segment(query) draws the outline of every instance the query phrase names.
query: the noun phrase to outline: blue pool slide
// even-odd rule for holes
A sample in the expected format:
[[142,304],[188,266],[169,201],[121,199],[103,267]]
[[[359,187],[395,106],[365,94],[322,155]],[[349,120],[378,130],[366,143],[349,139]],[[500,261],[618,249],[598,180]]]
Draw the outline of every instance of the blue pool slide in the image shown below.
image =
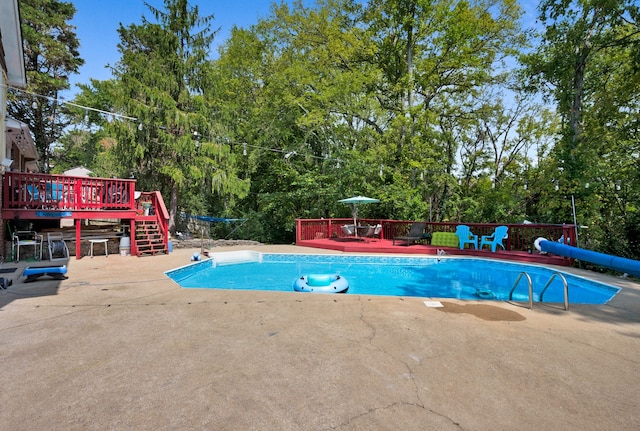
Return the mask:
[[599,265],[621,272],[636,276],[640,276],[640,261],[630,259],[601,253],[583,249],[576,247],[567,245],[552,241],[542,240],[539,243],[541,251],[551,253],[557,255],[581,260]]

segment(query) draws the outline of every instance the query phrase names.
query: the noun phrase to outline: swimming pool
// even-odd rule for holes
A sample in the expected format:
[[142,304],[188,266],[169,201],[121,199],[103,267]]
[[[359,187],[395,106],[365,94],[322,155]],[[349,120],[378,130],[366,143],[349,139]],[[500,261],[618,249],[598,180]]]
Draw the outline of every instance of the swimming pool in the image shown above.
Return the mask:
[[[203,288],[248,290],[293,291],[293,282],[302,275],[323,273],[341,275],[349,280],[349,294],[465,299],[508,300],[512,288],[520,273],[525,272],[532,278],[534,301],[539,302],[540,293],[555,271],[544,267],[484,259],[449,257],[397,257],[358,255],[321,255],[262,253],[251,251],[213,253],[214,258],[165,272],[168,277],[184,288]],[[569,302],[576,304],[605,304],[621,289],[563,272],[569,287]],[[544,294],[544,302],[563,302],[565,297],[561,278],[556,276]],[[514,291],[513,301],[528,301],[528,284],[523,276]]]

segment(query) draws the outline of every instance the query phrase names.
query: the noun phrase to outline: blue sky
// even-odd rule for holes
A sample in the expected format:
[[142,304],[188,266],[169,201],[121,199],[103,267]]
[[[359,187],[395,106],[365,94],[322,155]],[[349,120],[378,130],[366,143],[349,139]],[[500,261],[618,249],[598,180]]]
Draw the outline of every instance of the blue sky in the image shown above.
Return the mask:
[[[88,83],[91,78],[105,80],[111,78],[111,72],[104,66],[116,63],[120,57],[116,47],[119,41],[117,32],[120,22],[125,26],[140,23],[143,15],[152,22],[156,21],[142,0],[71,0],[77,11],[72,23],[76,28],[76,33],[80,42],[80,54],[86,63],[80,68],[80,74],[71,76],[71,89],[65,97],[69,99],[78,91],[75,83]],[[259,19],[269,16],[272,0],[190,0],[190,5],[198,5],[201,16],[214,15],[213,28],[221,28],[216,38],[217,44],[222,44],[229,38],[231,29],[234,25],[245,28],[257,23]],[[519,0],[525,12],[522,23],[526,27],[534,25],[538,0]],[[146,0],[150,5],[163,10],[164,0]],[[217,47],[213,47],[211,55],[215,56]],[[313,3],[309,0],[304,3]]]
[[[117,32],[120,22],[126,27],[131,24],[139,24],[143,15],[151,22],[156,21],[142,0],[70,0],[76,8],[76,15],[72,21],[80,42],[80,55],[86,62],[80,69],[80,74],[71,77],[71,96],[77,92],[76,83],[88,83],[91,78],[105,80],[111,78],[111,72],[104,66],[116,63],[120,57],[116,47],[119,41]],[[257,23],[259,19],[269,15],[272,1],[267,0],[191,0],[190,5],[197,5],[201,16],[214,15],[213,28],[221,27],[215,41],[222,43],[227,40],[234,25],[245,28]],[[147,4],[163,10],[164,0],[147,0]],[[215,55],[215,47],[211,54]]]

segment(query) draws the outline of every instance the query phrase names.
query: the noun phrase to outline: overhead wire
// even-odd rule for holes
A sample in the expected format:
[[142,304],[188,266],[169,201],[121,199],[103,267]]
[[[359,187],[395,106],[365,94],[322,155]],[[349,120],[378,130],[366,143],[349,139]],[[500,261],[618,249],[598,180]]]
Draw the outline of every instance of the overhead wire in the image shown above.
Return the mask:
[[125,119],[136,122],[140,122],[138,118],[114,112],[102,110],[100,109],[71,102],[63,99],[50,96],[43,95],[13,86],[3,84],[3,87],[26,94],[30,95],[37,98],[45,99],[49,101],[71,106],[86,110],[85,111],[85,118],[87,112],[90,111],[97,112],[109,116]]
[[[38,98],[40,98],[63,105],[71,106],[85,111],[84,119],[88,122],[88,112],[91,111],[113,118],[118,118],[127,120],[138,123],[138,130],[142,130],[143,123],[136,117],[131,116],[84,105],[58,98],[39,94],[31,91],[8,85],[1,86]],[[299,155],[298,151],[292,150],[288,150],[280,148],[273,148],[256,145],[244,142],[242,143],[231,143],[231,145],[243,145],[243,155],[247,156],[247,148],[252,148],[260,150],[282,153],[287,160],[294,156]],[[302,157],[328,161],[333,161],[337,163],[339,167],[344,161],[338,158],[333,158],[329,156],[319,156],[311,154],[306,154]],[[198,137],[201,135],[195,130],[194,136]],[[383,165],[380,165],[380,175],[382,175]],[[164,128],[162,125],[157,127]]]

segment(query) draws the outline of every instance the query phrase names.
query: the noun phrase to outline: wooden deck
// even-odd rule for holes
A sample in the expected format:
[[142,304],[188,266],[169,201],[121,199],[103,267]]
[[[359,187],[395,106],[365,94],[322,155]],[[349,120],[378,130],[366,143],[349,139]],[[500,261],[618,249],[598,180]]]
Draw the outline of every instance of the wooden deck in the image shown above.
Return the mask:
[[139,255],[153,243],[155,255],[156,248],[166,250],[168,246],[168,226],[169,214],[159,191],[135,193],[136,181],[131,179],[85,177],[9,171],[4,174],[2,194],[2,209],[1,216],[3,223],[0,232],[3,232],[5,222],[12,223],[30,221],[36,230],[49,227],[58,220],[66,219],[74,221],[75,227],[76,259],[81,257],[81,241],[88,238],[82,231],[83,220],[119,220],[121,224],[129,227],[131,238],[131,253]]
[[411,245],[393,245],[392,240],[376,239],[367,241],[349,238],[335,238],[331,239],[318,239],[297,241],[296,245],[300,246],[356,253],[376,253],[430,255],[437,255],[439,249],[450,255],[489,258],[531,263],[545,264],[565,266],[571,266],[571,259],[547,254],[541,254],[534,250],[531,254],[525,251],[501,251],[492,252],[487,247],[483,250],[468,249],[460,250],[459,248],[436,246],[415,243]]

